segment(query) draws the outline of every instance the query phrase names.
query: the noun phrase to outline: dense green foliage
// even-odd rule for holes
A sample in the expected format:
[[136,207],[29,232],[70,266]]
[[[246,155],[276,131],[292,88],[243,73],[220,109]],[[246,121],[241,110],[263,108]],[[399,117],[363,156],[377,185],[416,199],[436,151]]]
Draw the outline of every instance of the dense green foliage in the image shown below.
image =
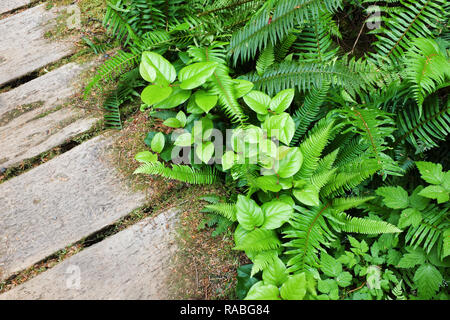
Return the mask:
[[[374,9],[375,1],[310,0],[132,1],[110,1],[105,21],[111,34],[123,41],[124,49],[100,68],[87,91],[100,82],[120,77],[118,88],[107,100],[107,119],[111,126],[120,128],[120,104],[138,94],[142,97],[141,111],[163,120],[164,125],[173,129],[167,134],[150,132],[145,141],[150,148],[135,156],[143,165],[135,172],[162,176],[194,184],[210,184],[222,181],[237,192],[226,202],[212,202],[204,210],[222,216],[235,225],[235,249],[244,251],[253,264],[238,271],[238,297],[249,299],[448,299],[447,289],[450,246],[448,147],[447,142],[450,125],[448,90],[450,75],[448,19],[448,5],[442,0],[388,1]],[[337,21],[350,25],[346,19],[360,19],[363,26],[351,36]],[[354,45],[349,49],[340,44],[350,38]],[[359,46],[360,37],[366,39],[366,45]],[[365,24],[377,26],[369,31]]]

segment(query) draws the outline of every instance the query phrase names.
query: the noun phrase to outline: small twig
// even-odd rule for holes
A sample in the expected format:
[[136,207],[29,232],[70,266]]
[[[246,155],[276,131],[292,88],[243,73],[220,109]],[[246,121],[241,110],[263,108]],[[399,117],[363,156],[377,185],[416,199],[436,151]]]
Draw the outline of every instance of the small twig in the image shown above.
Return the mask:
[[360,286],[357,288],[351,290],[347,292],[346,291],[346,296],[351,293],[360,289],[366,284],[366,281],[364,281],[361,286]]
[[366,19],[364,19],[362,26],[356,39],[354,45],[353,43],[352,51],[351,49],[350,54],[353,54],[353,52],[356,46],[357,42],[358,42],[363,30],[366,23]]

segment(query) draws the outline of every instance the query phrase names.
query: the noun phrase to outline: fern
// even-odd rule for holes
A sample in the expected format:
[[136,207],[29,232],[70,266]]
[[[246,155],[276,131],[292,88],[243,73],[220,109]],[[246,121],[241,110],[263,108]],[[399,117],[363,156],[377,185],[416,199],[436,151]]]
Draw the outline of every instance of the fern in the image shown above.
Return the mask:
[[134,171],[135,174],[140,173],[146,174],[157,175],[164,177],[163,178],[181,181],[191,184],[214,184],[217,180],[217,175],[214,169],[210,167],[206,167],[202,169],[195,169],[189,166],[185,165],[177,165],[173,164],[171,168],[165,166],[159,162],[154,163],[147,163],[143,165]]
[[204,211],[205,212],[210,212],[214,213],[219,214],[230,220],[234,222],[237,221],[236,217],[236,213],[235,204],[229,203],[217,203],[215,204],[210,204],[205,206]]

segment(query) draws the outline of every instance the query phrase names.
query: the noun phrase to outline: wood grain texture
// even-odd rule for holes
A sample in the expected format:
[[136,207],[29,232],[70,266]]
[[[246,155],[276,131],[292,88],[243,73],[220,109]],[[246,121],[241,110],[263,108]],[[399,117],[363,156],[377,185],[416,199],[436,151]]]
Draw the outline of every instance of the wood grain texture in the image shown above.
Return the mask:
[[6,168],[17,165],[22,161],[36,156],[61,144],[77,135],[87,131],[99,120],[87,116],[83,110],[64,105],[78,90],[76,83],[81,73],[96,63],[81,65],[70,63],[7,92],[0,94],[0,167]]
[[110,160],[110,148],[114,138],[102,135],[88,141],[53,159],[0,185],[0,201],[1,205],[0,218],[0,280],[26,268],[61,249],[111,224],[145,203],[145,194],[131,190],[117,172]]
[[53,300],[64,299],[167,299],[166,282],[170,272],[168,267],[170,260],[177,248],[174,239],[174,232],[177,219],[178,209],[171,209],[154,218],[150,217],[96,244],[65,260],[53,268],[39,275],[35,278],[1,295],[0,300],[41,299],[49,299]]
[[45,32],[51,28],[54,23],[59,11],[65,8],[54,8],[50,10],[46,10],[44,4],[31,8],[7,18],[0,20],[0,86],[9,82],[17,79],[69,55],[75,51],[75,43],[74,38],[69,38],[57,41],[53,41],[45,38]]

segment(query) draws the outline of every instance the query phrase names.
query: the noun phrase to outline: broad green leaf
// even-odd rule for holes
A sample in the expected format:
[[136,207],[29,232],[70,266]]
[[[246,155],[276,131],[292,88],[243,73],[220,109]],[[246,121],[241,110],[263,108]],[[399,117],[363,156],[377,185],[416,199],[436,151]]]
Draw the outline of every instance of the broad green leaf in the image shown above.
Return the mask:
[[195,95],[196,94],[192,95],[188,102],[187,107],[187,112],[191,114],[202,114],[205,112],[196,104],[195,99]]
[[149,151],[143,151],[141,152],[140,152],[135,155],[135,159],[140,162],[147,163],[152,163],[157,161],[158,160],[158,156],[157,155],[152,153]]
[[246,80],[238,79],[234,79],[233,81],[235,85],[234,84],[235,94],[236,98],[240,98],[242,97],[251,91],[254,86],[255,85],[251,82]]
[[141,96],[142,101],[148,105],[151,106],[160,102],[164,100],[168,97],[169,97],[172,92],[172,88],[168,86],[162,86],[158,84],[159,85],[150,85],[148,86],[142,91]]
[[149,82],[154,82],[156,78],[156,70],[153,66],[153,65],[148,63],[145,59],[142,59],[140,65],[139,70],[141,75],[143,79]]
[[407,227],[411,225],[414,227],[420,226],[419,225],[422,220],[422,216],[421,212],[414,208],[407,208],[402,211],[398,224],[398,228],[403,228]]
[[223,170],[227,170],[231,168],[237,160],[237,154],[236,154],[232,151],[228,151],[224,153],[222,157],[222,164]]
[[328,294],[338,291],[338,286],[337,282],[333,279],[327,279],[323,280],[319,280],[318,283],[318,290],[323,293]]
[[207,141],[202,143],[195,146],[195,151],[197,156],[202,162],[207,163],[212,157],[214,153],[214,143],[210,141]]
[[443,239],[442,254],[442,258],[444,258],[450,255],[450,228],[447,228],[443,233]]
[[422,191],[424,187],[422,186],[417,186],[409,198],[410,206],[420,211],[425,209],[429,203],[430,199],[419,195],[420,191]]
[[160,109],[170,109],[178,106],[188,100],[191,94],[191,91],[187,90],[182,90],[181,88],[177,87],[173,87],[173,90],[170,96],[162,101],[154,105],[156,106],[153,107]]
[[194,95],[196,104],[204,111],[207,113],[216,105],[218,100],[218,96],[213,94],[210,94],[203,90],[198,90]]
[[367,285],[369,289],[380,289],[381,273],[381,272],[378,266],[372,265],[367,268],[367,273],[366,277]]
[[330,277],[337,277],[342,271],[342,264],[331,256],[323,252],[321,255],[320,261],[321,271],[326,275]]
[[194,126],[192,132],[194,136],[195,141],[199,143],[200,142],[209,137],[211,129],[213,129],[213,124],[212,120],[206,117],[204,117],[200,120],[194,122]]
[[319,191],[315,186],[311,184],[307,184],[302,188],[294,188],[293,193],[293,194],[296,198],[298,200],[304,204],[310,206],[319,206],[320,204],[319,195]]
[[192,145],[193,141],[193,139],[191,133],[187,132],[185,133],[183,133],[178,136],[177,137],[174,143],[177,146],[184,147]]
[[252,230],[256,227],[261,226],[264,222],[264,216],[261,208],[257,205],[255,201],[246,197],[242,195],[238,195],[238,199],[236,205],[237,220],[242,226],[244,228],[248,230]]
[[275,176],[274,175],[266,176],[261,176],[257,178],[256,177],[255,184],[265,192],[269,191],[274,192],[278,192],[281,190],[281,186],[278,182],[279,179]]
[[279,287],[286,281],[288,277],[288,273],[287,273],[285,264],[282,262],[280,258],[276,257],[263,271],[263,273],[262,277],[265,284],[272,284],[278,287]]
[[398,263],[397,267],[402,268],[412,268],[417,265],[420,265],[424,263],[426,258],[425,252],[420,248],[413,249],[411,248],[407,248],[408,252],[408,253],[404,254],[403,256]]
[[259,114],[264,115],[268,113],[268,110],[271,99],[268,95],[260,91],[255,91],[255,90],[250,92],[246,95],[243,98],[246,104],[254,111]]
[[271,99],[269,106],[271,110],[277,113],[280,113],[286,110],[290,105],[291,104],[294,97],[295,91],[294,89],[287,89],[280,91],[276,96]]
[[295,123],[289,114],[285,113],[268,117],[264,123],[263,122],[263,127],[267,132],[270,137],[276,137],[280,141],[288,146],[293,137],[295,132]]
[[180,128],[182,126],[180,122],[177,118],[169,118],[163,122],[163,125],[174,128]]
[[187,121],[185,113],[183,111],[179,111],[176,116],[176,119],[180,121],[181,127],[184,127],[186,124],[186,119]]
[[345,272],[341,272],[336,278],[336,281],[340,287],[346,287],[350,285],[352,281],[352,276],[349,272],[343,271]]
[[288,178],[294,176],[299,170],[303,162],[303,157],[300,148],[296,147],[290,149],[288,153],[279,161],[277,173],[282,178]]
[[279,289],[275,286],[271,284],[265,284],[261,281],[256,283],[250,288],[250,289],[247,295],[244,300],[280,300],[279,295]]
[[240,250],[258,252],[270,250],[279,248],[281,244],[280,240],[279,240],[275,231],[259,228],[257,228],[252,231],[247,232],[240,240],[239,244],[233,249]]
[[383,197],[383,203],[388,207],[394,209],[402,209],[407,207],[409,203],[408,200],[408,194],[400,185],[395,187],[381,187],[376,190],[376,194]]
[[[149,52],[147,51],[142,53],[142,61],[146,66],[150,66],[154,68],[156,72],[156,80],[150,82],[156,81],[158,83],[160,80],[162,84],[172,83],[176,78],[176,71],[172,64],[166,59],[162,56],[154,52]],[[149,78],[152,78],[152,74],[149,68],[146,68]]]
[[428,198],[432,199],[436,199],[438,203],[444,203],[448,201],[449,201],[449,192],[445,190],[442,186],[436,185],[432,185],[425,187],[421,192],[420,190],[419,195]]
[[160,153],[164,148],[165,142],[165,138],[163,133],[159,132],[153,137],[153,138],[151,142],[151,149],[155,152]]
[[433,297],[438,290],[443,280],[442,276],[438,269],[431,264],[425,263],[419,267],[415,273],[414,278],[414,283],[417,285],[419,297],[425,299],[429,299]]
[[270,229],[276,229],[280,227],[285,223],[292,217],[293,213],[293,208],[289,205],[281,201],[277,200],[273,200],[265,203],[261,207],[264,214],[264,222],[261,228]]
[[432,162],[417,161],[416,164],[418,168],[422,178],[423,179],[427,182],[431,184],[437,185],[442,183],[444,179],[444,174],[442,170],[442,165],[438,163],[439,164],[431,163]]
[[198,62],[200,63],[195,63],[187,66],[180,70],[178,77],[181,83],[180,86],[181,88],[186,90],[195,88],[204,84],[207,80],[214,72],[218,65],[218,62]]
[[287,281],[282,284],[280,291],[281,297],[285,300],[303,300],[306,294],[307,288],[307,283],[306,276],[304,272],[291,276],[289,276]]

